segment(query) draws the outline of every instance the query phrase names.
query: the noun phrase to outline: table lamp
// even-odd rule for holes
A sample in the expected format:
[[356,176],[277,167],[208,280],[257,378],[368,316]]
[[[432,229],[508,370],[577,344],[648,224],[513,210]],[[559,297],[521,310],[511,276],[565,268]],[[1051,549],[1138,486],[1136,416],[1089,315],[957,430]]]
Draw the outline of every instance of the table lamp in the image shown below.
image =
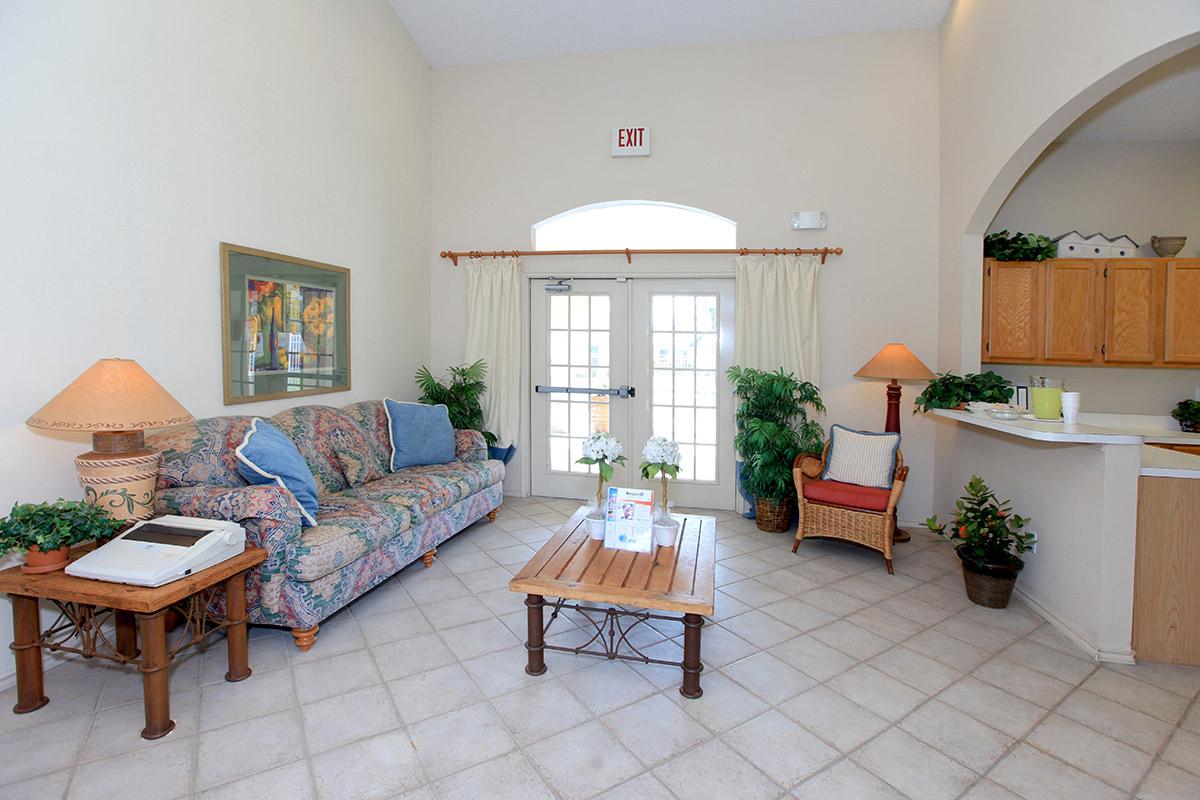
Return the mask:
[[900,380],[931,380],[936,377],[903,343],[889,343],[854,374],[855,377],[885,379],[891,381],[887,386],[887,407],[884,431],[900,433],[900,420],[899,409],[901,393]]
[[75,462],[86,501],[104,508],[115,518],[123,520],[147,519],[153,515],[153,499],[161,455],[145,447],[144,430],[191,422],[195,418],[142,368],[134,360],[110,358],[99,360],[26,421],[29,427],[60,431],[87,431],[92,433],[92,450],[77,457]]

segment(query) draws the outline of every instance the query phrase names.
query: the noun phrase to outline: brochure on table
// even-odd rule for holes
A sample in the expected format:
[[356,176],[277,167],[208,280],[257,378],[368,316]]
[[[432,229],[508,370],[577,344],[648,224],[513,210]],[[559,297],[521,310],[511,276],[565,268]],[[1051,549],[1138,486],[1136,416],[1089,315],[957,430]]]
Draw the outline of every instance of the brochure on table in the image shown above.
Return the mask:
[[609,486],[607,495],[604,546],[637,552],[651,552],[653,543],[652,527],[653,509],[653,491]]

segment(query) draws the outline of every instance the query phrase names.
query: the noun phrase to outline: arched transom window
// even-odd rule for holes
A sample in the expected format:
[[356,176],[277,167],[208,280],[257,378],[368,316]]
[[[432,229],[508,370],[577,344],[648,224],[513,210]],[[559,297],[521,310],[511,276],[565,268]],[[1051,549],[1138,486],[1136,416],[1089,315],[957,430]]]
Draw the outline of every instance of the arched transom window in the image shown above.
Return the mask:
[[639,200],[625,200],[589,204],[556,215],[533,225],[533,250],[599,249],[736,248],[736,222],[705,210],[666,202]]

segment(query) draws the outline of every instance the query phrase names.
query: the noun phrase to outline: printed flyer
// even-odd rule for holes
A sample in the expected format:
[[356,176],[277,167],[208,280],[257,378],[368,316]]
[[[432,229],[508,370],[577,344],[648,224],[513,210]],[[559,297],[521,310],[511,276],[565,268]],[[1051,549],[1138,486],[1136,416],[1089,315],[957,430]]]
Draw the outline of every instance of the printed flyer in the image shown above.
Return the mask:
[[604,546],[638,552],[651,552],[653,539],[652,533],[653,499],[653,491],[613,487],[608,487]]

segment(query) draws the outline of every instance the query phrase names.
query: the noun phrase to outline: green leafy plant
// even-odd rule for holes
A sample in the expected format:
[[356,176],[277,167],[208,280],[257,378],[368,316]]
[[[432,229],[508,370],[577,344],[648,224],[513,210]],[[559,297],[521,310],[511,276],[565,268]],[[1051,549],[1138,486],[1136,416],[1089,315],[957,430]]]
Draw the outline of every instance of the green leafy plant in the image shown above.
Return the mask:
[[744,461],[742,476],[743,488],[752,496],[778,502],[790,498],[795,493],[791,467],[795,458],[800,453],[820,454],[824,443],[824,433],[820,424],[808,416],[810,410],[820,413],[826,411],[817,386],[807,381],[803,382],[781,368],[773,372],[733,366],[726,372],[739,402],[736,414],[737,431],[734,444]]
[[1027,234],[1019,232],[1010,235],[1006,229],[984,237],[984,258],[994,258],[999,261],[1041,261],[1056,257],[1057,245],[1045,235]]
[[1008,403],[1011,399],[1015,390],[1010,382],[995,372],[988,372],[958,376],[951,372],[939,373],[915,399],[913,413],[935,409],[955,408],[961,404],[971,402]]
[[992,565],[1009,563],[1031,549],[1035,540],[1034,534],[1025,530],[1030,519],[1011,512],[1009,500],[1000,501],[980,476],[973,476],[964,488],[967,493],[956,501],[956,512],[952,527],[939,522],[937,515],[932,516],[924,523],[931,531],[955,543],[960,553],[976,565]]
[[0,552],[17,551],[23,552],[35,547],[40,551],[45,552],[91,540],[106,540],[118,531],[123,523],[111,516],[107,510],[85,502],[60,499],[54,502],[14,504],[8,516],[0,520]]
[[1171,413],[1171,416],[1179,422],[1183,430],[1194,430],[1200,426],[1200,401],[1188,399],[1179,402]]
[[426,366],[419,367],[415,375],[415,382],[422,393],[418,402],[431,405],[443,404],[447,406],[451,423],[455,429],[480,431],[489,446],[495,444],[497,438],[495,434],[485,429],[485,419],[481,404],[481,398],[485,394],[487,369],[485,361],[481,359],[471,364],[452,367],[440,378],[434,377]]

